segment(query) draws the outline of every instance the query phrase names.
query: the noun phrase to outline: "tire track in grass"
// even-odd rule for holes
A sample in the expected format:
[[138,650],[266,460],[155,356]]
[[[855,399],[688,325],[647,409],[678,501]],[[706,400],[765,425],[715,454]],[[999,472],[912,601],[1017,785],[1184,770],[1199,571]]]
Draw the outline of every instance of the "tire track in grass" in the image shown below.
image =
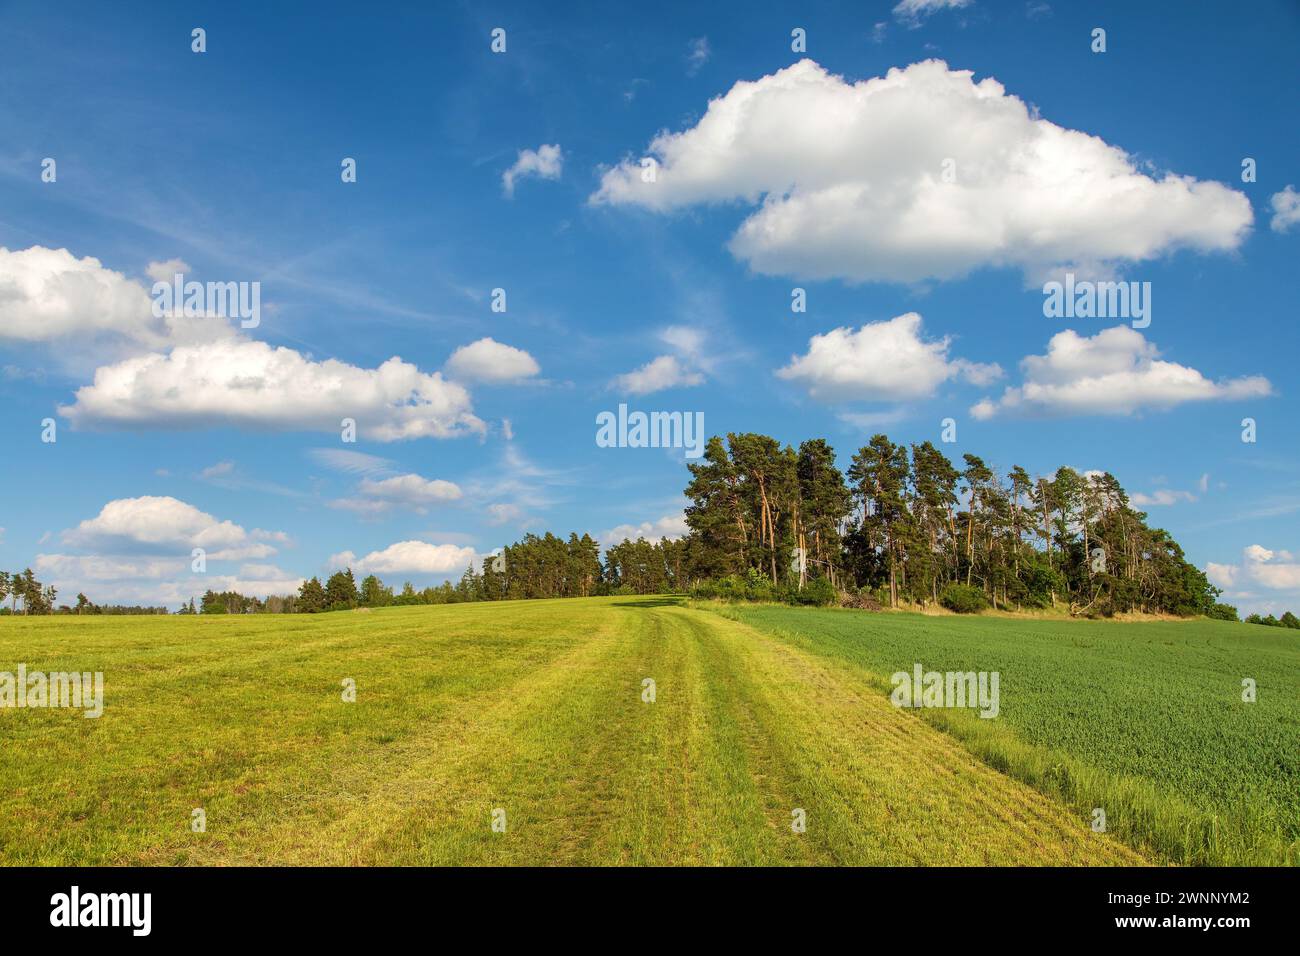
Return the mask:
[[[796,800],[808,813],[807,841],[816,847],[820,862],[884,865],[913,864],[1129,864],[1145,862],[1138,855],[1106,837],[1092,833],[1082,822],[1040,793],[985,766],[954,741],[911,714],[901,712],[847,670],[836,668],[745,626],[709,614],[737,657],[736,673],[752,716],[762,729],[755,742],[755,764],[774,761],[786,768],[772,779],[787,779],[786,793],[772,803]],[[706,614],[680,608],[676,614]]]
[[753,773],[743,725],[738,719],[730,661],[720,654],[706,623],[664,608],[647,607],[637,613],[654,621],[665,640],[666,659],[657,662],[668,667],[669,681],[660,683],[654,718],[659,728],[659,792],[672,795],[671,805],[663,806],[672,823],[662,841],[649,846],[638,862],[661,864],[733,865],[763,862],[768,835],[762,801],[753,784]]
[[797,837],[791,829],[792,811],[799,805],[791,790],[787,765],[769,744],[770,737],[754,711],[763,702],[748,676],[735,646],[706,619],[692,613],[669,612],[665,614],[685,626],[707,669],[711,723],[727,769],[729,802],[745,825],[732,829],[732,852],[728,859],[716,861],[734,865],[769,865],[817,862],[817,855],[808,841]]
[[[482,788],[508,797],[517,808],[507,835],[486,834],[482,819],[464,815],[421,836],[421,861],[446,861],[449,856],[472,862],[569,864],[708,865],[750,861],[761,815],[753,803],[747,774],[734,773],[733,756],[742,752],[732,727],[717,719],[709,662],[687,621],[635,607],[618,608],[612,652],[562,691],[575,706],[560,709],[540,699],[518,713],[505,734],[515,747],[509,752],[492,744],[454,771],[458,779],[487,781]],[[655,680],[655,702],[646,703],[641,698],[643,677]]]

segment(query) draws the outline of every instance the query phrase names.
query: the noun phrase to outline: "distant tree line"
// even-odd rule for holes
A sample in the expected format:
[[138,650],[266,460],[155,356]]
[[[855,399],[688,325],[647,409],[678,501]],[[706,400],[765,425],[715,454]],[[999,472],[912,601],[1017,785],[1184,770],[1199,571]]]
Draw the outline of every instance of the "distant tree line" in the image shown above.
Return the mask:
[[[1064,468],[1036,477],[1017,465],[1002,473],[974,454],[963,454],[960,468],[928,441],[904,446],[879,433],[854,454],[846,473],[838,469],[834,449],[823,439],[806,440],[796,449],[765,435],[746,433],[711,437],[700,460],[689,464],[687,535],[679,540],[625,540],[604,550],[590,535],[531,535],[468,567],[458,582],[416,589],[408,580],[396,591],[371,573],[358,584],[350,568],[305,581],[296,594],[257,598],[232,591],[208,592],[182,606],[183,614],[315,613],[347,609],[619,594],[675,593],[865,607],[921,607],[938,604],[960,611],[1062,607],[1077,615],[1104,616],[1131,611],[1238,620],[1237,609],[1217,601],[1220,591],[1192,564],[1166,530],[1150,527],[1113,475]],[[8,594],[29,613],[51,613],[56,591],[40,585],[28,571],[0,575],[0,600]],[[57,609],[69,613],[151,613],[162,609],[99,609],[80,594],[77,607]],[[1251,623],[1299,626],[1289,611],[1279,620],[1251,615]]]
[[1287,610],[1280,619],[1271,614],[1266,617],[1262,617],[1256,613],[1250,615],[1245,619],[1245,623],[1285,628],[1300,629],[1300,619],[1293,613]]
[[[84,594],[78,593],[76,605],[56,605],[57,589],[53,586],[42,585],[29,567],[22,572],[0,572],[0,615],[25,614],[38,615],[61,614],[119,615],[169,614],[167,607],[128,606],[120,605],[94,605]],[[1,606],[7,597],[10,601],[10,608]]]
[[[599,543],[589,535],[570,534],[567,541],[548,532],[540,537],[530,533],[521,541],[503,548],[499,554],[485,557],[478,572],[471,563],[455,586],[451,582],[417,591],[408,580],[397,593],[372,573],[363,579],[358,587],[350,569],[333,573],[323,585],[316,577],[303,583],[292,610],[309,613],[354,608],[459,603],[488,600],[507,600],[591,596],[611,593],[606,567],[601,564]],[[652,580],[657,588],[665,578],[662,572],[638,571],[641,580]],[[661,545],[639,544],[654,551]],[[659,565],[666,565],[661,555]]]
[[96,605],[88,601],[80,608],[61,605],[56,612],[60,614],[80,614],[113,616],[118,615],[165,615],[170,613],[166,606],[158,606]]

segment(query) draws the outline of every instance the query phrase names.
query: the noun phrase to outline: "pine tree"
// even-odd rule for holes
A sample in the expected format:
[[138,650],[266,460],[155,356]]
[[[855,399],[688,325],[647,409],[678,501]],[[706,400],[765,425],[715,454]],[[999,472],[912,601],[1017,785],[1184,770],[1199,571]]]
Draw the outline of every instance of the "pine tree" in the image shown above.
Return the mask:
[[305,613],[317,613],[326,609],[327,601],[326,591],[317,577],[313,576],[310,580],[304,581],[300,588],[297,604],[298,611]]

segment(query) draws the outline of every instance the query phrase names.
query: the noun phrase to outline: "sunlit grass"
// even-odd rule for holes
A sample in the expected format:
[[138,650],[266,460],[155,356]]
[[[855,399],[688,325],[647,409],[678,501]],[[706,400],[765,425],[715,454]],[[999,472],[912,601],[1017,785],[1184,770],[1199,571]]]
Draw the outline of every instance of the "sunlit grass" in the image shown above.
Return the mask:
[[[1090,832],[1083,817],[979,761],[952,738],[887,703],[870,675],[714,614],[660,599],[614,598],[447,606],[305,616],[10,619],[0,623],[0,669],[104,671],[106,708],[97,721],[65,710],[0,710],[0,861],[10,864],[923,864],[1107,864],[1143,861],[1114,839]],[[191,832],[191,811],[206,812],[206,833]],[[356,681],[356,703],[343,701],[343,679]],[[656,701],[642,701],[643,679],[655,680]],[[491,829],[495,809],[505,810],[506,832]],[[791,830],[796,808],[806,815],[806,833]]]

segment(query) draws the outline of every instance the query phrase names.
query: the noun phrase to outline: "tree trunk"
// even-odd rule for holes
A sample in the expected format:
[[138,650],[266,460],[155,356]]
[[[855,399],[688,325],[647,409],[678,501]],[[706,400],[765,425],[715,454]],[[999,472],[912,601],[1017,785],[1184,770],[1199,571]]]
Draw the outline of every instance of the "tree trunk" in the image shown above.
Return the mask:
[[969,505],[967,550],[968,564],[967,579],[966,584],[970,587],[972,573],[974,564],[973,547],[973,533],[975,521],[975,511],[977,499],[977,492],[972,484],[971,493],[971,499]]

